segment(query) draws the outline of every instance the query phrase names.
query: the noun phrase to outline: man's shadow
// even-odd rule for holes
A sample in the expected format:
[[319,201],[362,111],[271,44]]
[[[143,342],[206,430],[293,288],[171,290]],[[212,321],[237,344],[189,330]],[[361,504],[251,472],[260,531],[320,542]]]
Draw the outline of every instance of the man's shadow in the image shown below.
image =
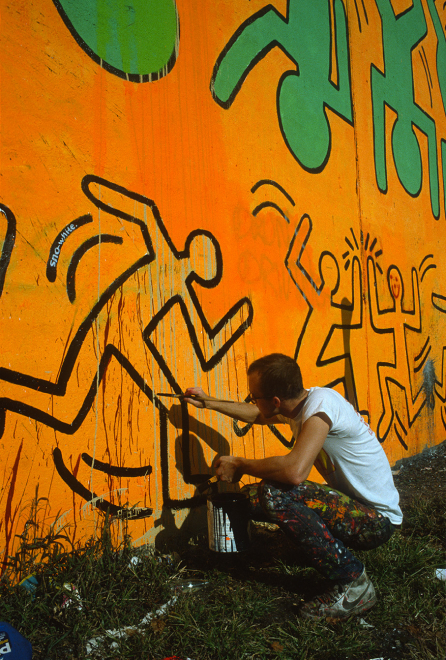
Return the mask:
[[[241,484],[228,485],[220,482],[201,494],[197,488],[193,497],[188,500],[189,512],[180,527],[176,525],[174,510],[184,509],[184,503],[172,504],[163,507],[161,516],[154,522],[154,526],[164,528],[155,536],[155,549],[163,553],[179,552],[184,563],[192,570],[211,570],[215,568],[243,582],[257,582],[271,586],[280,586],[288,591],[307,597],[313,596],[321,591],[321,579],[311,571],[309,576],[306,570],[292,577],[272,571],[265,570],[265,565],[271,566],[282,559],[304,569],[305,564],[300,561],[299,554],[290,540],[282,533],[270,533],[253,530],[253,542],[250,551],[239,553],[218,553],[209,550],[207,524],[207,499],[214,492],[224,489],[239,491]],[[219,456],[231,454],[230,445],[226,438],[209,426],[193,417],[189,417],[189,436],[180,432],[175,441],[175,466],[186,483],[198,486],[215,474],[215,462]],[[182,410],[180,405],[173,405],[169,412],[169,420],[172,425],[181,429]],[[203,448],[203,442],[216,452],[210,466],[206,460]],[[198,542],[192,546],[188,543],[192,539]]]
[[[175,441],[175,467],[186,483],[198,486],[206,481],[215,474],[214,464],[220,455],[229,455],[231,452],[229,443],[226,438],[209,426],[189,416],[189,428],[188,437],[180,432]],[[174,511],[180,509],[184,509],[184,504],[164,506],[160,518],[155,521],[154,526],[164,528],[156,535],[155,542],[156,549],[162,551],[178,549],[193,538],[201,537],[207,533],[207,497],[219,486],[215,484],[212,488],[201,494],[197,488],[192,498],[188,499],[189,512],[181,526],[177,527]],[[180,428],[181,412],[181,406],[173,405],[169,413],[169,420],[176,428]],[[212,464],[208,465],[203,448],[203,442],[216,452]]]

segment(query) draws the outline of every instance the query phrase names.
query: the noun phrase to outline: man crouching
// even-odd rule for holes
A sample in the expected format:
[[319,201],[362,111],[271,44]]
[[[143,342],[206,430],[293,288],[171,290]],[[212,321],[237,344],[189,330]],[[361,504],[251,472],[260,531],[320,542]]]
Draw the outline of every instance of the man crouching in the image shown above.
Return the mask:
[[[213,401],[200,387],[187,388],[184,401],[198,408],[205,407],[246,423],[267,424],[288,423],[293,431],[294,445],[289,454],[258,459],[222,455],[216,462],[216,472],[221,481],[236,483],[246,474],[263,480],[246,488],[250,498],[253,519],[260,513],[281,528],[297,546],[306,564],[315,568],[331,583],[325,593],[305,603],[300,612],[304,618],[345,617],[360,614],[372,607],[376,601],[375,590],[361,561],[352,554],[351,550],[366,550],[378,547],[387,541],[402,520],[398,493],[394,485],[389,463],[382,447],[368,424],[340,394],[329,388],[312,387],[304,390],[300,369],[296,362],[286,355],[275,353],[254,361],[248,368],[249,403]],[[327,483],[323,485],[306,480],[314,464]],[[199,401],[204,395],[207,401]]]

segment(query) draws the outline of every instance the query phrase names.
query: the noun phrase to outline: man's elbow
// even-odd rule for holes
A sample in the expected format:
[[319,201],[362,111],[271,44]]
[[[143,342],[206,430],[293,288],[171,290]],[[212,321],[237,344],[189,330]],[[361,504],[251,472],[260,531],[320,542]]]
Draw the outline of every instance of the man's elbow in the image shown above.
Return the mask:
[[289,483],[293,486],[298,486],[305,481],[308,477],[310,471],[306,469],[304,470],[297,468],[295,468],[289,471]]
[[305,481],[305,478],[301,477],[297,477],[293,475],[290,479],[290,482],[293,487],[297,487],[298,486]]

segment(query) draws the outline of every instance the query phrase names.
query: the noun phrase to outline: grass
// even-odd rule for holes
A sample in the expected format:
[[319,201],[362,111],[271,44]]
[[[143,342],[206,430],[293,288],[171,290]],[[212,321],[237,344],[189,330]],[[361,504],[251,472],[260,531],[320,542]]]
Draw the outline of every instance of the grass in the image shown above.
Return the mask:
[[[127,539],[119,548],[113,547],[109,525],[106,519],[101,537],[81,548],[68,546],[63,531],[40,539],[31,521],[22,537],[20,550],[10,560],[9,568],[0,582],[0,618],[14,626],[33,644],[33,660],[111,659],[158,660],[174,655],[195,660],[248,660],[274,658],[285,660],[369,660],[373,658],[397,659],[444,660],[446,653],[444,642],[445,618],[445,583],[435,579],[435,569],[444,564],[444,516],[442,499],[435,495],[413,498],[405,513],[405,526],[382,548],[359,554],[376,586],[379,601],[363,618],[352,618],[343,622],[328,621],[312,622],[300,619],[296,614],[301,600],[322,587],[323,582],[314,571],[299,565],[296,550],[281,533],[265,526],[255,526],[253,549],[242,555],[225,555],[209,552],[205,536],[174,545],[177,554],[172,562],[154,551],[138,553],[138,563],[131,562],[136,553]],[[34,595],[18,585],[16,579],[30,572],[36,575],[38,585]],[[199,590],[184,590],[185,579],[204,580],[208,583]],[[105,631],[121,629],[126,626],[134,626],[121,637],[107,637]],[[88,654],[87,641],[99,637],[104,639]],[[76,586],[81,602],[75,600],[70,585]],[[159,608],[169,601],[171,606],[160,614]],[[44,562],[36,564],[36,557],[43,555]],[[73,601],[67,606],[62,606],[67,598]],[[147,625],[138,628],[145,616]]]

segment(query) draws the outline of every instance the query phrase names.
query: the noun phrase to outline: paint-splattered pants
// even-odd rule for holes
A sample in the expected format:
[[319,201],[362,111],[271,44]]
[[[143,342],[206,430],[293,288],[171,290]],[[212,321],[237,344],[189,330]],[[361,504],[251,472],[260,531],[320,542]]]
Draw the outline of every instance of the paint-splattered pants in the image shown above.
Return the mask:
[[367,550],[380,546],[388,540],[395,529],[388,519],[379,513],[371,506],[365,505],[326,485],[306,481],[297,486],[267,482],[247,485],[243,488],[243,492],[247,493],[250,499],[253,520],[267,520],[278,525],[284,532],[299,548],[300,555],[306,564],[315,568],[326,578],[338,581],[351,581],[360,576],[363,570],[363,565],[350,551],[347,547],[358,550]]

